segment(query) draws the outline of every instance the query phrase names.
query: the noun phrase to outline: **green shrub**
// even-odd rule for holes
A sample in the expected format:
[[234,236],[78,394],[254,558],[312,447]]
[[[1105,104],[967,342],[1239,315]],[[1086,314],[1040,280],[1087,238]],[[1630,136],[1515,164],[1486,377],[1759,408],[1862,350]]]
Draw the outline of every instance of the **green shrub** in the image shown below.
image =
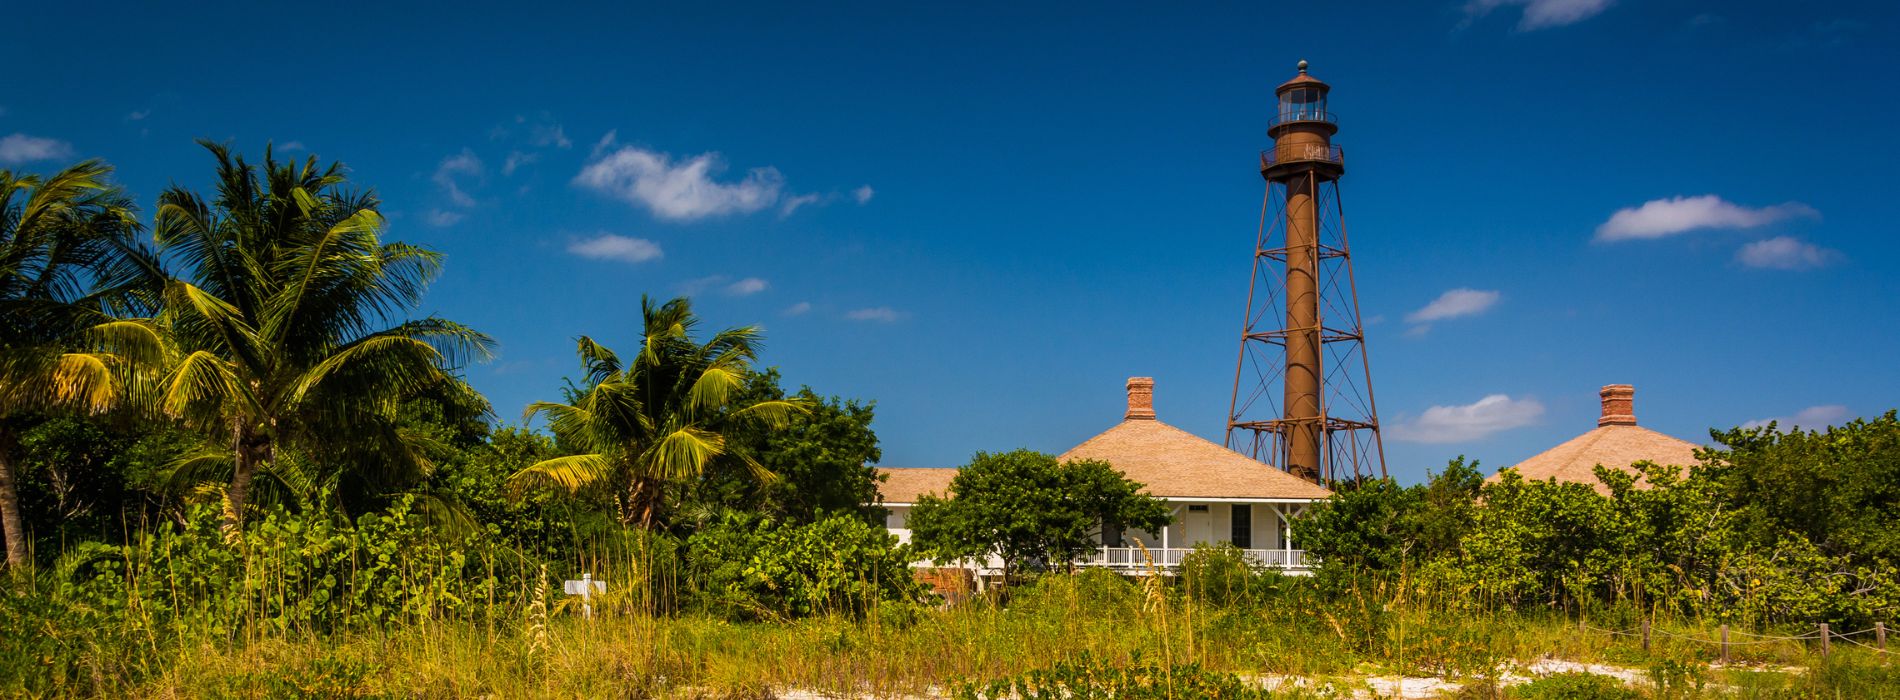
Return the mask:
[[912,557],[909,548],[899,544],[885,529],[848,514],[833,514],[807,525],[788,525],[750,516],[732,516],[693,535],[686,544],[693,604],[708,613],[735,620],[786,619],[832,614],[862,617],[879,605],[915,605],[923,593],[909,566]]
[[1254,602],[1258,599],[1256,584],[1262,582],[1262,572],[1246,558],[1242,550],[1227,542],[1216,545],[1198,544],[1182,560],[1177,571],[1177,579],[1188,599],[1200,604],[1225,607]]
[[1639,700],[1644,696],[1612,677],[1584,672],[1567,672],[1543,677],[1514,689],[1510,696],[1527,700]]

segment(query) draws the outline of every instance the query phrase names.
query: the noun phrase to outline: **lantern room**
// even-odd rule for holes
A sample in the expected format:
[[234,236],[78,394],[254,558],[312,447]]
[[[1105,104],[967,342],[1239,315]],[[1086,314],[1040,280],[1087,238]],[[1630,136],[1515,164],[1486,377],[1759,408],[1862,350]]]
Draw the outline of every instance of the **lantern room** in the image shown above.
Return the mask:
[[1333,133],[1335,120],[1327,107],[1328,85],[1307,74],[1307,61],[1299,61],[1299,75],[1276,88],[1277,108],[1269,126],[1274,127],[1298,124],[1317,125],[1328,133]]

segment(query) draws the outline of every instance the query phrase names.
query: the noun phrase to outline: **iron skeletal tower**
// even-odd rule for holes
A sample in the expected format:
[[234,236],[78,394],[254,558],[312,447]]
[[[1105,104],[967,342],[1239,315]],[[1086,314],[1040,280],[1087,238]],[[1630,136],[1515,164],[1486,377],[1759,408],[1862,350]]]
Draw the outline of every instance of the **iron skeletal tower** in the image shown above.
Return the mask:
[[1226,436],[1227,447],[1321,484],[1386,474],[1338,185],[1344,170],[1343,150],[1329,140],[1338,130],[1334,115],[1327,111],[1328,85],[1308,75],[1306,61],[1299,62],[1299,75],[1276,88],[1277,108],[1267,127],[1274,146],[1260,154],[1260,171],[1267,183]]

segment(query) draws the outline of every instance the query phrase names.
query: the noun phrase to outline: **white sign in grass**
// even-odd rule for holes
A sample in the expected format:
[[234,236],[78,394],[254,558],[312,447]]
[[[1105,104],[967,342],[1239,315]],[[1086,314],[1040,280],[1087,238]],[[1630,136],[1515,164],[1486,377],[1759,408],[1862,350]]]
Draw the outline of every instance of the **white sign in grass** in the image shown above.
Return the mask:
[[592,579],[591,573],[584,573],[582,580],[564,580],[564,592],[569,595],[578,595],[582,597],[584,616],[591,619],[592,615],[591,600],[592,595],[596,593],[604,594],[606,590],[606,582]]

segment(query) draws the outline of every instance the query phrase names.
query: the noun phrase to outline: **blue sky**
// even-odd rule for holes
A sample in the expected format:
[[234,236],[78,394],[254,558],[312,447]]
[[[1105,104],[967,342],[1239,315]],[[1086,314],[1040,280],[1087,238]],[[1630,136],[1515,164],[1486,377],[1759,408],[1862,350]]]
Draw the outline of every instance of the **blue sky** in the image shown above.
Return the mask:
[[1391,470],[1408,481],[1462,453],[1501,467],[1593,426],[1599,385],[1633,382],[1642,424],[1699,441],[1710,427],[1797,416],[1814,425],[1895,407],[1896,275],[1896,11],[1890,3],[1768,3],[1673,0],[1427,0],[1383,3],[1252,3],[1216,6],[857,3],[818,7],[469,4],[452,12],[378,5],[156,7],[35,3],[9,8],[0,85],[0,167],[42,171],[81,157],[106,157],[146,208],[167,183],[207,187],[211,163],[192,138],[226,140],[255,155],[265,144],[342,161],[385,198],[392,236],[444,250],[448,265],[423,310],[470,323],[500,340],[502,357],[468,373],[509,421],[575,371],[571,340],[583,332],[624,347],[637,335],[638,296],[691,293],[709,325],[764,325],[767,363],[822,392],[877,400],[887,465],[954,466],[978,449],[1064,449],[1119,420],[1126,376],[1154,375],[1161,419],[1218,440],[1225,419],[1262,185],[1256,166],[1272,92],[1302,58],[1331,85],[1351,168],[1342,183]]

